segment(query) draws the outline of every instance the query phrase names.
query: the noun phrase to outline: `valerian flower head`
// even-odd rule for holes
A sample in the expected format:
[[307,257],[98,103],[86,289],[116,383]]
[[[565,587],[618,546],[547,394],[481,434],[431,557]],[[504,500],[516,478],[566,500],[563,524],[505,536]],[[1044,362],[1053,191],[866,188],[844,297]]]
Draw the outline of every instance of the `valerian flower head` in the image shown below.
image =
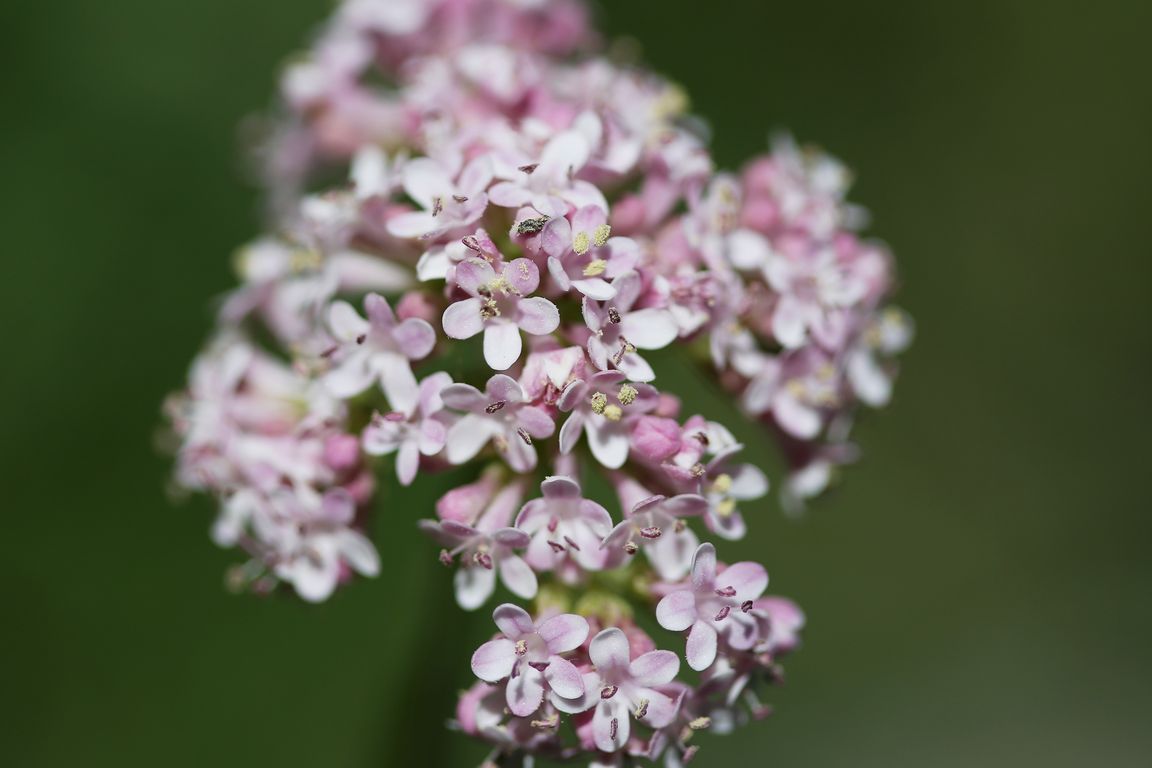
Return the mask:
[[[769,710],[758,697],[781,678],[780,658],[797,646],[804,614],[785,598],[763,596],[768,574],[754,561],[721,567],[713,543],[749,534],[770,483],[726,427],[710,419],[697,387],[681,388],[689,369],[731,399],[747,421],[734,433],[779,447],[788,470],[777,495],[787,511],[798,512],[858,456],[850,431],[857,408],[889,403],[899,354],[912,339],[912,320],[888,304],[896,282],[889,250],[863,233],[867,215],[847,200],[851,176],[835,158],[785,139],[735,173],[716,172],[704,131],[680,88],[639,67],[622,67],[606,54],[583,0],[342,0],[308,52],[293,59],[280,81],[283,104],[261,153],[270,207],[268,232],[237,255],[239,286],[222,302],[212,340],[193,365],[187,386],[165,404],[178,457],[174,485],[219,499],[212,539],[243,554],[228,583],[262,595],[277,588],[317,602],[382,565],[365,531],[386,525],[388,547],[402,547],[406,498],[393,482],[375,497],[377,473],[394,473],[403,487],[453,477],[419,527],[433,539],[462,609],[475,610],[503,591],[534,603],[532,613],[505,603],[494,614],[502,634],[476,651],[471,665],[482,681],[460,696],[457,728],[492,745],[487,764],[528,764],[535,758],[619,767],[660,760],[674,768],[692,759],[696,729],[722,733]],[[665,631],[686,633],[691,682],[678,679],[679,659],[642,630],[653,614]]]

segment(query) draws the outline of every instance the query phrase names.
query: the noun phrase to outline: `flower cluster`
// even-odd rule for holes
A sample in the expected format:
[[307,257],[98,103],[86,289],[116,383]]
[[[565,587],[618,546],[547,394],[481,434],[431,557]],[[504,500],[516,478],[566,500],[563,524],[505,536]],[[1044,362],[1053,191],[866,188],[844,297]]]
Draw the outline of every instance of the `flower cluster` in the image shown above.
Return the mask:
[[[695,752],[690,735],[703,727],[721,731],[766,712],[757,690],[779,678],[778,658],[796,646],[804,615],[784,598],[764,596],[768,573],[756,562],[720,563],[711,539],[740,540],[748,529],[741,505],[765,496],[770,484],[726,427],[690,410],[657,382],[663,348],[697,359],[778,442],[790,469],[779,494],[793,508],[820,492],[855,451],[847,434],[856,405],[882,406],[890,397],[896,355],[911,341],[911,321],[885,302],[893,287],[892,260],[883,246],[859,235],[866,214],[846,201],[849,173],[832,158],[782,140],[738,174],[717,173],[678,88],[647,72],[614,64],[601,54],[580,0],[344,0],[307,55],[289,66],[282,83],[285,109],[263,152],[275,217],[268,235],[239,252],[240,284],[221,305],[217,331],[167,410],[179,441],[177,482],[221,499],[213,538],[251,557],[234,575],[236,585],[265,591],[286,583],[306,600],[323,601],[354,574],[375,575],[380,563],[366,532],[376,468],[383,465],[405,486],[422,475],[465,464],[477,466],[478,478],[447,492],[420,527],[441,546],[440,560],[454,570],[456,600],[467,611],[488,604],[499,585],[534,609],[503,603],[493,614],[501,635],[476,650],[471,667],[480,681],[459,699],[457,727],[493,744],[496,756],[586,756],[595,765],[616,765],[637,756],[683,763]],[[696,682],[681,676],[679,651],[659,650],[643,627],[648,620],[687,639],[683,654]]]

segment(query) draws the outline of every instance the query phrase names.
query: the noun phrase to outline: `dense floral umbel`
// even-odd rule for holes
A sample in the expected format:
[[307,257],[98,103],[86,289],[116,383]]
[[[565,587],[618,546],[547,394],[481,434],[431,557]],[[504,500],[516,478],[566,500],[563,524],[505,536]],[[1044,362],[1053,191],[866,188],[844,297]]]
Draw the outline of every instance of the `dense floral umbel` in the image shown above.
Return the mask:
[[[696,730],[724,731],[768,712],[762,689],[780,680],[779,658],[796,647],[804,615],[787,599],[764,595],[769,575],[758,562],[722,563],[713,541],[743,538],[769,482],[730,431],[661,390],[661,348],[699,360],[779,445],[790,470],[779,496],[793,510],[818,493],[856,452],[847,433],[857,405],[882,406],[890,399],[896,356],[911,341],[911,321],[885,302],[895,281],[887,249],[859,235],[867,216],[844,200],[850,176],[837,161],[783,139],[737,174],[717,173],[679,89],[649,73],[616,65],[602,54],[579,0],[345,0],[308,54],[291,64],[281,81],[285,107],[263,153],[275,217],[268,235],[241,251],[236,262],[242,284],[223,301],[214,338],[193,366],[187,389],[169,399],[169,417],[180,442],[176,482],[219,497],[215,541],[247,552],[231,583],[264,592],[286,584],[306,600],[321,601],[356,574],[374,576],[380,563],[365,528],[378,473],[394,473],[403,486],[453,465],[475,465],[478,479],[448,491],[421,525],[454,573],[456,601],[467,611],[490,604],[499,586],[529,606],[501,604],[493,615],[500,632],[471,657],[478,682],[460,697],[455,726],[492,744],[491,761],[509,765],[543,755],[609,766],[659,758],[678,766],[694,756]],[[666,629],[660,650],[641,626]]]

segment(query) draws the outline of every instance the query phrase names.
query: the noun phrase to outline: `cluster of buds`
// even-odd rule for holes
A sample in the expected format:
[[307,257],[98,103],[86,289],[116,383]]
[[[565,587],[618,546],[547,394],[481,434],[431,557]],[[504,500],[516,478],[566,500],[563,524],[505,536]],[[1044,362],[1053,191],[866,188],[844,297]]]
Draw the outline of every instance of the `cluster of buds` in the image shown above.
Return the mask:
[[[365,528],[381,464],[403,484],[457,465],[476,466],[477,480],[448,491],[420,527],[439,544],[462,609],[479,610],[502,587],[533,609],[501,604],[493,615],[501,633],[471,658],[479,682],[460,697],[456,726],[493,744],[493,760],[506,762],[541,754],[612,766],[647,757],[678,765],[696,753],[691,734],[703,728],[722,731],[767,712],[758,691],[781,677],[777,659],[795,646],[804,615],[788,600],[763,595],[769,577],[759,563],[720,564],[710,539],[739,540],[748,530],[740,505],[766,496],[770,484],[729,430],[658,388],[659,350],[672,347],[698,361],[779,444],[790,469],[779,495],[792,508],[824,489],[835,469],[856,453],[846,437],[855,407],[888,401],[897,354],[911,341],[909,318],[884,303],[894,284],[886,248],[859,235],[865,213],[845,201],[849,175],[836,160],[783,140],[737,175],[717,172],[681,91],[651,73],[615,64],[601,53],[580,0],[344,0],[307,55],[290,65],[281,83],[285,108],[263,151],[274,219],[269,234],[239,252],[240,285],[221,304],[215,336],[193,366],[188,388],[169,399],[168,413],[179,442],[177,483],[220,498],[215,541],[244,549],[250,559],[233,573],[237,587],[266,591],[285,585],[310,602],[325,600],[345,581],[379,572],[378,556]],[[643,628],[650,620],[687,640],[683,655],[696,682],[682,680],[679,653],[659,649]]]

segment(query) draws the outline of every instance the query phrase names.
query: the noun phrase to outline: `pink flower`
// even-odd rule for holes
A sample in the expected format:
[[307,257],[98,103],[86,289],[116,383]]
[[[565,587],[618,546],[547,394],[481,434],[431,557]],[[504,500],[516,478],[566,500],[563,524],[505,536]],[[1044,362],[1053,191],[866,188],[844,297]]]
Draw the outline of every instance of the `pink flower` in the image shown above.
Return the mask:
[[787,433],[802,440],[810,440],[816,437],[824,427],[828,415],[843,404],[841,392],[843,382],[841,373],[827,355],[812,347],[807,347],[800,351],[765,360],[761,371],[753,378],[744,394],[744,406],[754,414],[770,413],[778,425]]
[[657,621],[666,629],[679,632],[689,629],[686,656],[690,668],[700,671],[708,668],[716,658],[718,638],[722,633],[729,644],[740,650],[751,648],[757,640],[757,629],[754,617],[747,615],[768,584],[768,576],[763,566],[753,562],[734,563],[718,573],[715,549],[711,543],[703,543],[697,550],[692,567],[690,588],[669,593],[657,605]]
[[661,579],[665,581],[677,581],[688,573],[699,543],[695,534],[683,523],[683,518],[704,514],[709,505],[707,500],[697,494],[683,494],[669,498],[658,494],[638,501],[625,517],[603,541],[603,547],[631,555],[641,548]]
[[606,554],[600,545],[612,528],[611,516],[602,506],[583,497],[578,483],[569,476],[553,476],[545,479],[541,486],[543,497],[529,501],[521,510],[514,525],[532,536],[526,555],[527,562],[539,572],[558,569],[572,563],[588,572],[603,568]]
[[550,437],[555,432],[555,424],[544,410],[530,404],[521,386],[514,380],[503,374],[495,374],[488,380],[484,394],[468,384],[453,384],[441,391],[441,399],[446,407],[466,413],[449,430],[446,439],[446,458],[454,465],[471,460],[490,440],[513,469],[519,472],[528,472],[535,468],[537,460],[533,439]]
[[336,397],[345,398],[356,396],[378,381],[394,410],[408,412],[418,396],[418,389],[409,361],[425,357],[432,351],[436,340],[435,331],[427,322],[414,318],[398,322],[386,300],[377,294],[369,294],[363,302],[369,318],[366,322],[347,302],[337,301],[330,306],[328,314],[329,328],[338,345],[330,353],[333,368],[324,377],[325,384]]
[[616,291],[610,281],[635,268],[639,260],[640,246],[630,238],[611,238],[606,211],[598,206],[585,206],[574,213],[570,223],[567,217],[559,216],[549,220],[540,237],[541,244],[548,257],[549,271],[559,288],[566,292],[573,288],[592,299],[607,300],[615,297]]
[[486,156],[480,156],[461,169],[457,179],[438,162],[429,158],[419,158],[409,161],[403,168],[403,183],[405,192],[422,207],[421,211],[399,214],[389,219],[387,226],[389,232],[396,237],[432,239],[475,224],[479,220],[488,204],[488,198],[485,191],[492,179],[491,160]]
[[529,599],[535,597],[538,585],[535,573],[514,550],[526,547],[531,539],[527,534],[508,525],[522,499],[523,482],[514,482],[498,491],[475,521],[440,520],[421,520],[420,527],[449,549],[442,551],[440,560],[449,565],[457,556],[461,564],[455,575],[455,593],[458,604],[466,610],[474,610],[488,600],[494,592],[497,575],[506,588],[519,597]]
[[516,162],[516,170],[508,175],[508,180],[496,183],[489,191],[491,202],[499,206],[513,208],[530,206],[545,216],[563,216],[567,211],[568,203],[576,206],[595,205],[607,211],[608,206],[602,192],[591,183],[574,178],[589,160],[593,147],[586,133],[591,131],[589,123],[584,121],[585,132],[575,129],[562,132],[552,137],[536,157],[520,156]]
[[627,460],[629,452],[629,430],[637,417],[655,408],[658,395],[653,387],[643,384],[632,385],[625,382],[625,375],[619,371],[600,371],[586,380],[577,378],[567,385],[557,402],[559,410],[571,413],[560,429],[559,442],[561,453],[570,453],[583,434],[587,433],[589,447],[595,458],[604,466],[611,469],[620,468]]
[[365,452],[372,455],[385,455],[397,452],[396,473],[402,485],[409,485],[414,479],[419,467],[420,455],[432,456],[443,450],[447,432],[446,420],[440,395],[441,390],[452,383],[449,373],[439,372],[427,377],[419,384],[417,400],[405,411],[398,410],[383,414],[375,413],[370,424],[365,428],[362,439]]
[[640,349],[649,350],[659,349],[671,343],[679,334],[674,316],[666,309],[656,308],[632,309],[642,289],[640,275],[633,271],[620,276],[612,283],[617,292],[615,298],[605,302],[597,302],[585,297],[583,301],[583,317],[592,334],[588,341],[588,349],[591,360],[601,371],[613,366],[622,371],[633,381],[648,382],[655,378],[655,373],[649,364],[636,352]]
[[537,625],[526,611],[512,604],[503,604],[494,611],[493,619],[503,635],[480,646],[472,656],[471,667],[478,678],[490,682],[497,682],[507,679],[506,700],[511,713],[524,718],[540,709],[546,690],[553,693],[552,701],[579,700],[585,695],[584,682],[578,669],[560,654],[578,649],[587,638],[589,629],[586,619],[574,614],[562,614],[546,619]]
[[574,713],[595,708],[592,717],[592,732],[596,748],[604,752],[616,752],[628,744],[633,719],[654,729],[664,728],[675,720],[682,700],[681,690],[670,685],[679,671],[679,659],[670,651],[656,650],[641,654],[633,660],[628,638],[620,628],[603,629],[592,640],[589,647],[589,657],[596,670],[584,676],[585,693],[581,701],[571,704],[565,701],[554,702],[559,710]]
[[551,334],[559,326],[559,312],[553,303],[542,297],[527,297],[539,286],[539,270],[531,260],[522,257],[505,264],[499,276],[487,261],[479,258],[468,258],[456,267],[454,283],[471,297],[450,305],[443,315],[443,327],[448,336],[458,339],[468,339],[483,331],[485,360],[494,370],[503,371],[510,367],[519,359],[522,349],[521,331],[535,335]]

